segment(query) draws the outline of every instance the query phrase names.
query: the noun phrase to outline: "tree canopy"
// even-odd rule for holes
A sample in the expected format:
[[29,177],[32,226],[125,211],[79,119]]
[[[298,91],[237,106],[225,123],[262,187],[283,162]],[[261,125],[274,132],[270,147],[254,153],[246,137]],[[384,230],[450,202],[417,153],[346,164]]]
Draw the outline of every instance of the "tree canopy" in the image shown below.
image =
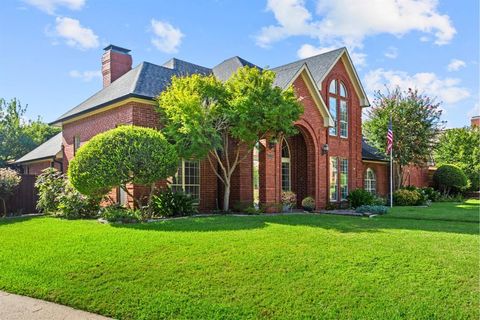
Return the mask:
[[15,160],[19,158],[35,148],[62,130],[58,128],[47,125],[39,118],[35,120],[25,120],[24,116],[28,106],[22,106],[19,100],[15,98],[8,102],[4,99],[0,99],[0,167],[5,165],[7,161]]
[[445,130],[440,136],[435,154],[435,160],[438,165],[448,164],[452,164],[457,166],[465,172],[470,182],[470,189],[478,191],[480,187],[480,128],[476,127],[465,127],[463,128],[458,128]]
[[141,200],[133,195],[125,186],[130,183],[151,186],[151,195],[155,189],[155,183],[160,180],[165,179],[175,174],[178,163],[178,158],[174,146],[167,141],[161,132],[155,129],[125,125],[102,133],[95,136],[79,149],[69,165],[68,170],[68,177],[73,186],[84,195],[91,196],[105,194],[115,187],[120,187],[133,198],[137,206],[141,206]]
[[207,158],[216,174],[225,186],[223,210],[228,210],[231,179],[232,174],[238,165],[248,154],[259,140],[282,135],[288,136],[296,132],[293,124],[300,116],[303,110],[295,95],[293,88],[283,90],[273,85],[275,74],[271,71],[247,67],[238,69],[228,81],[222,82],[211,76],[192,75],[187,77],[174,77],[169,87],[161,93],[158,99],[158,110],[161,115],[163,130],[168,139],[175,142],[180,156],[184,158],[202,159]]
[[407,91],[403,91],[398,87],[393,90],[386,93],[376,92],[372,107],[367,110],[367,119],[363,124],[363,132],[367,140],[379,150],[386,150],[386,138],[388,126],[391,118],[394,137],[393,150],[393,157],[396,171],[395,184],[397,188],[403,186],[404,180],[404,168],[410,164],[417,165],[423,165],[431,159],[436,143],[439,134],[444,127],[444,123],[441,119],[442,112],[440,108],[441,104],[436,102],[434,98],[433,99],[423,94],[419,94],[417,90],[408,89]]

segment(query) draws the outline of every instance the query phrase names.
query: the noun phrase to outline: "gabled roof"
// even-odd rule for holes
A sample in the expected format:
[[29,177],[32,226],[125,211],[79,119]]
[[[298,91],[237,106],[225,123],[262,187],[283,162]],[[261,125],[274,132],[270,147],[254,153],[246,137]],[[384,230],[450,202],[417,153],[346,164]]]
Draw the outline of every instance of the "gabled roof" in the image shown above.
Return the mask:
[[143,62],[113,82],[108,86],[102,89],[86,100],[62,115],[51,124],[57,124],[69,119],[94,110],[128,97],[135,97],[153,99],[168,86],[173,75],[181,76],[196,73],[206,74],[211,73],[210,69],[196,65],[177,59],[173,59],[165,63],[165,66],[161,66],[147,62]]
[[54,158],[62,149],[62,133],[60,132],[42,144],[14,162],[17,164],[23,163],[50,158]]
[[229,79],[232,74],[235,73],[238,68],[246,66],[252,67],[261,68],[248,61],[237,56],[230,58],[225,60],[219,64],[212,68],[213,73],[215,77],[221,81],[225,81]]
[[362,159],[365,160],[388,162],[388,161],[385,157],[379,150],[372,146],[368,144],[366,140],[362,137]]

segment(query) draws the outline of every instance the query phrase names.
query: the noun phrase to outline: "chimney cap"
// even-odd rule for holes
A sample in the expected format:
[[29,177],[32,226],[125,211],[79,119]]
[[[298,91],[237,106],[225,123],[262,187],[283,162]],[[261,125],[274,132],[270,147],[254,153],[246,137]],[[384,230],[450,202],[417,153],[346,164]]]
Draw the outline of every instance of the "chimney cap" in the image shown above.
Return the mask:
[[102,50],[106,51],[110,50],[125,54],[128,54],[131,50],[117,46],[111,44],[109,45]]

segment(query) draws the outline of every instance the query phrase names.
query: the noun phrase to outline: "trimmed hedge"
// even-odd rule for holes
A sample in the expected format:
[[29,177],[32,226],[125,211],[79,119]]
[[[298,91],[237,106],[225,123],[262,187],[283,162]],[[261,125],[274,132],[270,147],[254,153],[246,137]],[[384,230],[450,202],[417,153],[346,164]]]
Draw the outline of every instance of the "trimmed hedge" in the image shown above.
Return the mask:
[[454,165],[441,165],[436,171],[433,176],[433,180],[436,187],[445,195],[449,195],[453,189],[461,190],[468,186],[468,180],[466,176],[462,170],[458,167]]

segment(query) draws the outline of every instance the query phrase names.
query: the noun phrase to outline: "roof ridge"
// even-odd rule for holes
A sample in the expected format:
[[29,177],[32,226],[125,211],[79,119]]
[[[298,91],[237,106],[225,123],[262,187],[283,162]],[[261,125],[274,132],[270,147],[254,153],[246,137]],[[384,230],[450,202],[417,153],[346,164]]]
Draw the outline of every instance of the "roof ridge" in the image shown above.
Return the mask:
[[346,50],[346,47],[345,46],[332,50],[318,54],[305,58],[298,60],[282,65],[276,67],[271,69],[278,69],[284,67],[302,62],[305,62],[310,59],[316,58],[323,55],[330,54],[336,51],[342,51]]

